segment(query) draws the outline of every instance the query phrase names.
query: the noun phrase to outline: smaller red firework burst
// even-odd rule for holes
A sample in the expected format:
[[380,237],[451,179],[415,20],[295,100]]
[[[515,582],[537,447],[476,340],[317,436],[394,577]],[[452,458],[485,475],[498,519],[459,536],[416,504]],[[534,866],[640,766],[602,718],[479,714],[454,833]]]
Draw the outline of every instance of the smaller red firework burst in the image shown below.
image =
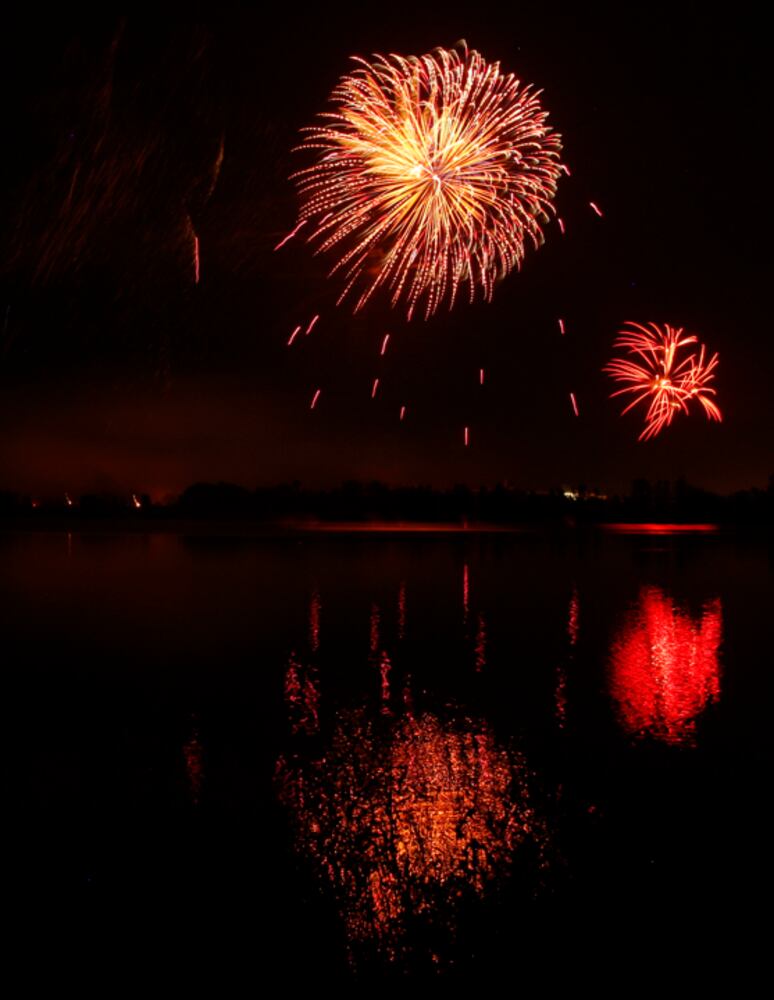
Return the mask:
[[615,342],[615,347],[626,349],[628,356],[624,358],[614,358],[602,369],[623,386],[610,396],[633,394],[635,398],[622,410],[622,416],[639,403],[647,400],[646,424],[638,440],[648,440],[670,425],[677,412],[689,413],[689,403],[699,403],[709,419],[721,421],[721,412],[712,398],[716,391],[708,385],[715,379],[714,371],[718,363],[717,353],[706,361],[705,347],[700,345],[696,336],[684,334],[683,329],[652,323],[642,325],[628,321]]

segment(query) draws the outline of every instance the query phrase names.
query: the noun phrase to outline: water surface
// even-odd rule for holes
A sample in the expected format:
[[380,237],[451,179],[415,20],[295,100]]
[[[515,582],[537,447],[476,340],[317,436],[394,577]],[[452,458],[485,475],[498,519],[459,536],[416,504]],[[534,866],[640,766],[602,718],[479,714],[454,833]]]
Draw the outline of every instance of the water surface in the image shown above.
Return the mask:
[[15,821],[25,837],[24,868],[35,898],[82,914],[69,929],[139,926],[158,941],[180,938],[199,949],[225,938],[239,960],[297,984],[433,977],[481,982],[498,974],[552,976],[596,964],[690,962],[681,934],[730,943],[750,939],[755,901],[770,889],[766,811],[770,770],[770,671],[771,562],[767,547],[713,532],[657,533],[632,530],[563,537],[534,534],[308,535],[277,538],[46,532],[0,534],[0,585],[6,672],[25,802]]

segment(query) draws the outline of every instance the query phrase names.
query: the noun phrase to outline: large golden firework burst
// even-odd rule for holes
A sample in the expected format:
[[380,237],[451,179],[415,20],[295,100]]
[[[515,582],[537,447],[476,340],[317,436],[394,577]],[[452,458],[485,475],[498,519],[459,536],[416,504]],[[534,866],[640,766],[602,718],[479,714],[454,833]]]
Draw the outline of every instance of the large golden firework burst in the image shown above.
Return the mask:
[[478,287],[489,300],[496,280],[521,264],[527,242],[542,243],[542,226],[549,218],[560,170],[561,137],[547,126],[538,91],[501,71],[499,63],[489,63],[477,52],[464,49],[442,50],[421,57],[373,56],[371,62],[354,56],[358,68],[341,79],[329,98],[335,109],[321,115],[326,123],[305,129],[301,150],[315,150],[317,162],[293,175],[300,193],[299,225],[311,224],[309,240],[317,244],[317,252],[335,251],[340,255],[331,272],[344,274],[344,286],[339,302],[354,289],[357,311],[380,285],[390,289],[392,306],[405,302],[409,318],[422,299],[426,318],[446,299],[451,309],[461,285],[467,283],[472,301]]

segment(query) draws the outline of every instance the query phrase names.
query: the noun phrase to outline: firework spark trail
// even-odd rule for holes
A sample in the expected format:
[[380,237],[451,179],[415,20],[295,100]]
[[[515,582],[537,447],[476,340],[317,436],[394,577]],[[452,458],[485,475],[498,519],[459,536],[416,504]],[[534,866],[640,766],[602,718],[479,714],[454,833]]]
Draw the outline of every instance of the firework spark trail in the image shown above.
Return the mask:
[[295,228],[282,239],[273,249],[277,251],[298,233],[302,226],[306,224],[306,218],[297,224]]
[[404,404],[400,409],[400,415],[399,420],[403,422],[406,412],[406,407]]
[[578,417],[579,413],[577,404],[575,396],[573,392],[570,392],[570,398],[573,410],[576,417]]
[[480,368],[479,371],[479,383],[482,387],[483,386],[485,381],[485,372],[484,368]]
[[565,327],[564,320],[560,318],[558,321],[559,328],[561,335],[565,335],[566,329],[565,331]]
[[603,214],[602,210],[592,201],[590,201],[589,204],[592,209],[598,217],[602,218]]
[[469,431],[469,427],[465,425],[464,430],[464,443],[465,447],[469,447],[470,436]]
[[[625,358],[614,358],[603,370],[624,386],[611,394],[611,398],[629,393],[635,397],[622,411],[623,416],[639,403],[647,400],[646,424],[638,440],[647,440],[669,426],[677,412],[689,413],[688,403],[695,401],[700,404],[709,419],[722,421],[721,411],[711,397],[715,395],[715,390],[709,386],[718,363],[718,355],[714,354],[709,361],[705,361],[705,346],[699,345],[697,336],[683,334],[683,329],[664,324],[663,328],[654,323],[643,325],[627,320],[628,329],[621,330],[614,346],[625,349],[629,356]],[[683,358],[681,349],[693,344],[699,348]]]
[[291,334],[287,342],[287,347],[291,346],[299,333],[301,329],[301,325],[297,325]]
[[404,301],[409,318],[422,300],[426,319],[446,300],[451,308],[462,285],[468,284],[472,301],[477,287],[491,300],[496,280],[522,264],[527,242],[538,246],[543,240],[542,225],[548,220],[560,172],[561,137],[548,127],[538,93],[474,51],[438,50],[422,57],[374,56],[372,63],[355,56],[356,70],[341,78],[331,96],[333,110],[322,115],[326,123],[305,129],[305,140],[299,149],[315,151],[316,163],[293,174],[300,196],[299,226],[311,222],[309,241],[317,243],[317,253],[335,251],[339,256],[330,274],[341,273],[345,281],[339,302],[355,289],[357,312],[380,285],[389,288],[392,306]]
[[313,410],[315,408],[318,401],[322,390],[318,388],[315,392],[309,409]]
[[390,338],[390,334],[388,332],[384,337],[382,343],[380,353],[381,357],[385,355]]
[[194,235],[194,276],[195,284],[198,284],[200,280],[200,245],[198,236]]
[[312,331],[319,319],[319,314],[315,314],[306,328],[305,335],[309,335]]
[[372,387],[371,398],[374,399],[377,393],[380,379],[378,377],[374,379]]
[[561,234],[565,235],[566,231],[565,224],[562,218],[558,216],[557,221]]

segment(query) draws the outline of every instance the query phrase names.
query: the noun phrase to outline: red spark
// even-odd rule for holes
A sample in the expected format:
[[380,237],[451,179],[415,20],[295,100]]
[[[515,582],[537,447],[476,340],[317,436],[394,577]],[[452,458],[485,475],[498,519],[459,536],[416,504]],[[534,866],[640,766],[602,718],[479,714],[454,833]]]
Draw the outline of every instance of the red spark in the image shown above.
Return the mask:
[[404,404],[400,409],[400,418],[399,416],[400,421],[403,421],[406,413],[406,407]]
[[565,235],[566,230],[564,220],[560,217],[558,217],[557,220],[558,225],[562,235]]
[[194,239],[194,273],[195,283],[198,284],[200,280],[200,266],[199,243],[199,238],[195,234]]
[[295,228],[282,239],[273,249],[275,251],[279,249],[295,236],[302,226],[306,224],[307,219],[303,219],[297,224]]
[[315,392],[311,404],[310,409],[314,409],[317,403],[320,396],[321,391],[322,390],[318,388]]
[[312,319],[309,324],[305,332],[305,335],[309,335],[312,331],[314,327],[319,319],[319,314],[316,314]]
[[576,417],[579,416],[579,413],[577,404],[574,393],[570,392],[570,398],[574,413]]
[[470,439],[469,431],[469,427],[465,426],[464,429],[464,445],[467,447],[469,444],[469,437]]
[[378,377],[374,379],[372,389],[371,396],[372,400],[376,396],[379,384],[379,379]]
[[484,384],[485,378],[485,372],[484,368],[480,368],[479,371],[479,381],[481,386],[485,385]]
[[561,334],[565,336],[565,325],[563,319],[559,318],[558,321],[559,329]]
[[380,354],[382,357],[385,354],[390,337],[390,333],[386,333],[384,337],[382,343]]
[[287,342],[287,347],[291,346],[301,329],[301,325],[297,325],[291,334]]
[[603,213],[599,207],[597,206],[595,202],[591,201],[590,200],[589,204],[592,209],[597,215],[599,217],[603,217]]

